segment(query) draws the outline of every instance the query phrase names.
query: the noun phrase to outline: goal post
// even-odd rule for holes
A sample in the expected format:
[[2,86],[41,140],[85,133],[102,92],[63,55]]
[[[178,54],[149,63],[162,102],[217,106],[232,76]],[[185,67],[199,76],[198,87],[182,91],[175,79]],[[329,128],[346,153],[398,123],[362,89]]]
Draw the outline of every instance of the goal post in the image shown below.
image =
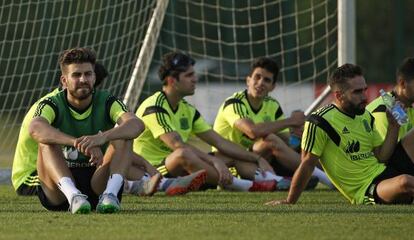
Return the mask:
[[[356,19],[355,10],[355,0],[337,0],[338,8],[338,67],[346,63],[356,63],[356,34],[355,23]],[[313,111],[329,96],[330,92],[330,87],[327,85],[323,91],[309,106],[305,111],[306,116]]]
[[127,88],[124,99],[124,103],[126,103],[130,109],[135,109],[138,103],[138,100],[142,90],[146,78],[156,45],[159,33],[162,25],[169,0],[158,0],[155,8],[144,39],[143,42],[142,47],[140,51]]
[[146,80],[141,93],[141,99],[161,89],[161,82],[156,74],[162,55],[170,51],[182,51],[192,56],[196,61],[195,69],[199,79],[196,94],[186,99],[197,107],[208,122],[212,123],[219,107],[223,100],[234,92],[245,88],[245,78],[248,73],[251,62],[256,58],[262,56],[271,57],[279,63],[281,70],[276,89],[272,94],[281,104],[287,115],[292,111],[298,109],[306,110],[309,105],[315,98],[316,89],[326,85],[326,81],[329,75],[338,65],[338,6],[337,1],[323,0],[314,0],[310,1],[292,0],[288,1],[280,0],[258,1],[247,0],[239,1],[232,0],[226,1],[200,0],[189,1],[185,0],[176,0],[169,3]]
[[[108,70],[110,74],[101,87],[108,89],[127,103],[133,111],[143,98],[161,89],[162,84],[157,75],[157,70],[165,53],[176,50],[189,53],[196,61],[195,69],[199,80],[195,96],[186,98],[197,107],[208,122],[213,123],[217,111],[223,100],[234,92],[245,88],[245,79],[252,61],[257,57],[266,56],[275,59],[281,67],[276,89],[272,94],[281,104],[287,116],[295,109],[305,110],[314,99],[316,90],[326,85],[326,79],[342,60],[338,50],[353,54],[355,50],[343,49],[337,34],[343,31],[338,19],[343,10],[338,7],[355,0],[269,0],[265,1],[247,0],[228,0],[224,1],[210,0],[142,0],[108,1],[57,0],[45,1],[10,2],[0,6],[0,32],[5,33],[0,40],[0,118],[2,124],[0,128],[0,162],[9,161],[12,156],[23,116],[34,102],[59,84],[58,54],[64,49],[77,46],[91,47],[97,51],[98,59]],[[345,10],[346,16],[350,16],[349,10]]]

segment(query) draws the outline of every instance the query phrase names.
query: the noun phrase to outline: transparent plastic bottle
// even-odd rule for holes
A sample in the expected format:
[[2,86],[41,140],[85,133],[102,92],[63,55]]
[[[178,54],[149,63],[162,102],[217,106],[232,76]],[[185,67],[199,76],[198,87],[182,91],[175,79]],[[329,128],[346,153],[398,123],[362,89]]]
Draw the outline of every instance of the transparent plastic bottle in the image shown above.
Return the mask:
[[395,101],[394,97],[390,95],[382,89],[379,90],[380,94],[386,106],[391,112],[393,116],[397,121],[400,124],[398,125],[403,125],[407,123],[408,122],[408,118],[407,114],[401,104],[397,101]]

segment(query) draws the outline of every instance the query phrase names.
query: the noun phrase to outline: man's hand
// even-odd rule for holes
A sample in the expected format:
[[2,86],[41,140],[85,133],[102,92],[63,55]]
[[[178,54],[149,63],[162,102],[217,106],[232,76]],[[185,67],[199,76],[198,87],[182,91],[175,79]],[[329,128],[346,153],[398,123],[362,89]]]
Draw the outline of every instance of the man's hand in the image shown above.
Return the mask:
[[303,111],[297,110],[292,112],[290,118],[290,123],[291,127],[302,127],[304,124],[306,118]]
[[99,134],[83,136],[76,139],[74,143],[74,147],[79,151],[83,153],[87,153],[92,148],[101,146],[107,142],[107,140],[102,132],[97,133]]
[[233,179],[233,175],[230,172],[227,166],[220,159],[216,158],[213,160],[213,164],[219,175],[219,177],[218,184],[222,186],[228,185],[232,183]]
[[90,158],[89,163],[91,163],[92,166],[98,166],[102,165],[103,161],[103,154],[100,148],[101,147],[92,147],[92,149],[91,147],[87,153],[86,151],[86,155],[91,157]]
[[263,176],[265,176],[265,172],[268,171],[272,173],[274,173],[274,171],[270,164],[269,163],[265,158],[261,157],[260,157],[257,162],[258,166],[258,167],[262,173]]
[[276,200],[270,201],[266,203],[264,204],[268,206],[273,206],[280,205],[291,204],[285,199],[281,200]]
[[392,129],[399,129],[400,125],[399,124],[392,114],[388,108],[386,111],[386,113],[387,119],[389,124]]

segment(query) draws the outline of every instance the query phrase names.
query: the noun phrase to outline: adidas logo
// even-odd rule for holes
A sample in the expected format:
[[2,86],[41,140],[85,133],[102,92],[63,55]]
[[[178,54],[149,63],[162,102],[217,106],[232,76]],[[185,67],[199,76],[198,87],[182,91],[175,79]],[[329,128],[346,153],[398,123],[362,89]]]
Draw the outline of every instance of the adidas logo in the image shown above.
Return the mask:
[[345,127],[344,127],[342,131],[343,134],[347,134],[350,133],[348,129]]

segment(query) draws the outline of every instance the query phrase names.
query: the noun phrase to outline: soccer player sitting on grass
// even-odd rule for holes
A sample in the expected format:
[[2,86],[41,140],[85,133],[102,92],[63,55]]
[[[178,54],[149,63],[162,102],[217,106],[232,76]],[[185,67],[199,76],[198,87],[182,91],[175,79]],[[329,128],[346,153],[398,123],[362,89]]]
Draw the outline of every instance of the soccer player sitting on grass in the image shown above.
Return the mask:
[[[14,157],[12,171],[12,183],[17,194],[21,196],[36,195],[37,193],[38,185],[40,184],[37,173],[36,166],[38,154],[38,143],[30,136],[28,128],[37,107],[40,102],[46,98],[54,95],[65,88],[65,86],[60,86],[37,101],[32,105],[23,120],[19,135]],[[138,156],[132,156],[134,164],[140,167],[141,171],[128,171],[127,179],[140,179],[140,181],[135,184],[136,194],[141,195],[152,195],[156,190],[153,186],[160,180],[157,180],[157,171],[143,159]],[[94,70],[96,78],[94,88],[98,87],[104,79],[108,76],[108,72],[102,64],[96,62]],[[126,180],[125,189],[129,190],[128,180],[127,182]]]
[[367,102],[366,92],[367,86],[361,68],[351,64],[345,64],[335,70],[330,77],[329,84],[334,97],[334,103],[321,108],[310,115],[306,121],[302,138],[302,161],[294,175],[288,196],[286,200],[268,202],[267,205],[292,204],[297,202],[316,164],[319,159],[327,174],[339,191],[353,204],[393,204],[397,203],[406,204],[412,203],[414,194],[414,165],[412,159],[414,159],[414,132],[412,131],[398,142],[399,125],[391,115],[387,112],[388,124],[385,140],[381,138],[375,126],[375,118],[365,109]]
[[[124,104],[106,91],[94,89],[95,79],[94,67],[96,56],[92,50],[84,48],[73,48],[62,52],[59,58],[59,62],[62,74],[60,80],[65,89],[45,99],[39,103],[33,118],[29,126],[30,135],[38,142],[37,172],[41,183],[37,193],[41,203],[46,209],[54,211],[63,211],[69,209],[73,213],[89,213],[93,207],[100,213],[112,213],[120,210],[120,198],[124,176],[130,164],[130,159],[124,156],[128,149],[132,147],[132,140],[143,130],[144,126],[132,113],[128,112]],[[116,122],[118,126],[114,128]]]
[[[17,194],[22,196],[33,195],[37,195],[37,187],[40,183],[37,175],[36,166],[38,151],[38,143],[30,136],[28,128],[37,107],[40,102],[46,98],[56,94],[64,88],[63,86],[53,90],[53,91],[47,94],[34,103],[24,117],[20,131],[14,157],[12,171],[12,184]],[[103,80],[107,77],[108,73],[104,66],[96,62],[94,71],[96,76],[95,87],[98,87]]]
[[[223,103],[218,112],[214,125],[214,130],[227,139],[262,156],[270,161],[278,161],[282,165],[293,172],[300,165],[300,155],[286,144],[289,138],[289,128],[302,128],[305,118],[303,111],[295,111],[289,118],[285,118],[282,110],[278,102],[268,94],[275,89],[279,70],[277,63],[273,59],[262,57],[255,60],[252,64],[250,72],[246,79],[247,89],[243,91],[236,92]],[[275,174],[272,169],[265,169],[268,173],[266,178],[259,174],[254,173],[259,172],[255,166],[242,161],[237,161],[236,166],[237,172],[244,178],[248,178],[255,175],[254,179],[275,179],[278,183],[278,189],[287,190],[291,181]],[[332,185],[324,172],[316,167],[312,174],[325,184],[331,187]],[[223,158],[229,157],[219,152],[217,156]]]
[[[211,129],[197,110],[183,99],[186,96],[193,95],[196,87],[197,80],[194,70],[195,61],[183,53],[172,52],[163,56],[163,62],[158,74],[163,82],[163,88],[145,100],[137,110],[136,114],[145,124],[145,130],[134,142],[134,151],[155,166],[164,176],[160,184],[160,189],[165,190],[167,194],[181,194],[197,189],[205,182],[211,185],[220,185],[232,190],[245,191],[272,191],[275,187],[275,181],[254,181],[239,179],[232,176],[224,162],[213,155],[203,152],[187,143],[190,135],[194,134],[207,143],[214,146],[220,151],[231,157],[258,165],[264,169],[268,166],[267,161],[256,154],[245,151],[242,147],[224,139]],[[175,182],[174,189],[168,186],[174,183],[169,177],[180,177]]]
[[[407,113],[408,118],[408,122],[400,127],[398,140],[402,139],[412,128],[414,123],[414,110],[412,105],[414,102],[414,58],[406,58],[401,64],[397,70],[397,80],[396,84],[393,89],[389,94],[393,95],[396,100],[403,104]],[[380,96],[374,100],[367,106],[367,110],[374,116],[377,129],[382,138],[385,138],[387,131],[388,123],[388,119],[386,115],[386,107],[383,100],[381,96]]]

